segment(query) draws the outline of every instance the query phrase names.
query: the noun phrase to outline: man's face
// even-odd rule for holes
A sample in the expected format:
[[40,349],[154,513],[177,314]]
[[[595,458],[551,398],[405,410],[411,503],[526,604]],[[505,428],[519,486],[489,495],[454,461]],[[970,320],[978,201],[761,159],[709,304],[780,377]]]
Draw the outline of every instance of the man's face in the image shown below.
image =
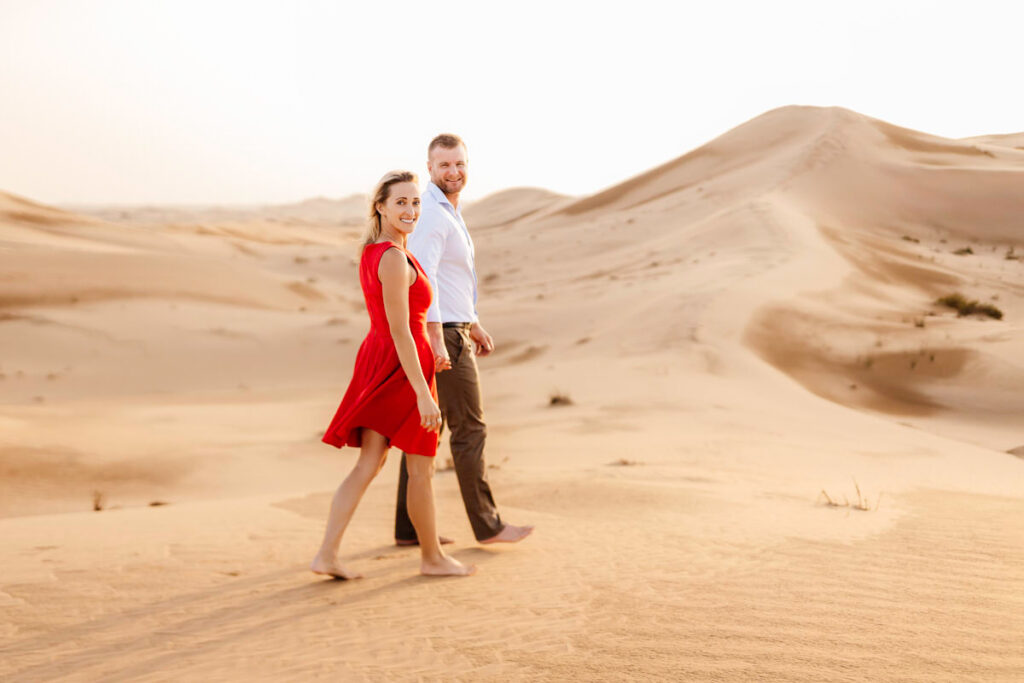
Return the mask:
[[459,194],[464,187],[467,179],[468,165],[466,150],[462,145],[458,145],[454,148],[448,149],[438,146],[431,150],[428,161],[428,169],[431,180],[437,186],[446,194]]

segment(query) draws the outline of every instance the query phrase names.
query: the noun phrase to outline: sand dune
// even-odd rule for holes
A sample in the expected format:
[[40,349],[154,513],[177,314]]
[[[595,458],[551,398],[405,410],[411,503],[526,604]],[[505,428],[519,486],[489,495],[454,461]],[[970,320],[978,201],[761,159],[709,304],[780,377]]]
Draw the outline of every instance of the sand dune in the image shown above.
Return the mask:
[[[557,289],[534,296],[576,299],[577,310],[588,314],[566,317],[556,303],[537,306],[551,312],[544,328],[560,327],[568,338],[593,337],[594,324],[612,327],[618,340],[633,339],[645,349],[709,341],[719,354],[723,343],[741,340],[819,394],[848,405],[901,414],[933,415],[929,427],[966,437],[961,418],[983,418],[986,426],[972,439],[998,448],[1017,440],[1024,395],[1014,389],[1023,378],[1024,345],[1014,322],[1022,316],[1021,277],[1024,261],[1015,259],[1013,236],[1022,234],[1024,158],[1012,151],[1000,157],[973,153],[974,145],[915,133],[841,109],[788,108],[770,112],[659,168],[534,220],[527,218],[495,237],[500,268],[492,266],[495,250],[483,252],[493,292],[522,291],[526,272],[533,289]],[[954,292],[998,306],[1006,316],[1004,321],[960,317],[934,301]],[[923,161],[926,149],[939,161],[959,155],[968,160],[954,171],[977,180],[953,182],[945,167],[937,181],[931,165]],[[525,237],[538,254],[573,254],[579,267],[568,270],[560,258],[530,263],[535,252],[514,248]],[[694,311],[698,315],[658,316],[652,312],[664,309]],[[946,359],[963,359],[952,373],[935,375],[932,368],[951,368]],[[934,205],[957,204],[944,210],[939,224]]]
[[[5,285],[0,295],[0,307],[32,307],[142,297],[169,299],[191,299],[254,307],[294,309],[310,297],[295,294],[295,287],[272,269],[249,260],[224,256],[239,256],[223,238],[216,241],[182,237],[176,227],[161,229],[116,224],[38,205],[7,194],[0,198],[0,220],[4,221],[2,244],[8,249],[0,273]],[[252,242],[304,247],[347,245],[353,232],[334,234],[325,230],[276,230],[278,236],[272,241],[265,239],[259,226],[250,226],[246,229],[207,231],[206,236],[244,239]]]
[[72,207],[77,211],[109,221],[139,225],[153,225],[162,226],[171,224],[272,223],[282,225],[361,226],[365,219],[367,196],[358,194],[339,199],[319,197],[289,204],[257,206],[88,206]]
[[[310,679],[379,680],[775,680],[1010,681],[1024,673],[1024,458],[1024,357],[1024,154],[1013,134],[949,140],[897,127],[848,110],[788,106],[765,114],[658,168],[584,198],[521,187],[484,198],[465,210],[476,239],[483,321],[498,342],[494,356],[482,359],[492,484],[507,520],[536,522],[539,530],[518,548],[473,544],[451,470],[436,477],[442,530],[457,537],[454,553],[483,570],[465,582],[417,579],[415,551],[389,545],[396,464],[392,457],[358,513],[343,550],[368,577],[360,582],[323,582],[306,573],[334,487],[354,460],[318,441],[345,385],[366,321],[354,271],[359,228],[330,220],[335,206],[321,199],[300,210],[168,213],[158,208],[85,216],[0,196],[0,530],[0,677],[12,680]],[[999,307],[1003,318],[958,315],[935,300],[953,292]],[[90,511],[99,490],[103,512]]]
[[984,135],[964,139],[969,142],[996,145],[1013,148],[1019,150],[1024,150],[1024,133],[1012,133],[1008,134]]
[[552,208],[557,205],[569,201],[569,197],[538,188],[514,188],[495,193],[467,205],[463,213],[465,220],[477,230],[506,225]]
[[0,191],[0,215],[6,223],[26,223],[38,225],[57,225],[81,219],[74,214],[60,209],[35,202],[23,197]]

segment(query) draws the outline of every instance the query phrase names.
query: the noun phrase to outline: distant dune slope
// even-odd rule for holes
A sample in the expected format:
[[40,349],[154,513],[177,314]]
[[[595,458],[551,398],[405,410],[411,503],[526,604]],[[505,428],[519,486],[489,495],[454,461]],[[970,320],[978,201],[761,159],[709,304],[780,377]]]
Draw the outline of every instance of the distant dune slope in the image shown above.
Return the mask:
[[[710,366],[736,364],[725,351],[740,342],[817,394],[853,407],[915,417],[983,418],[1004,439],[1010,439],[1017,416],[1024,413],[1024,357],[1024,247],[1024,151],[984,138],[950,140],[902,128],[841,108],[787,107],[761,115],[683,156],[601,192],[530,213],[527,201],[479,258],[492,269],[487,279],[493,292],[536,291],[544,298],[529,317],[544,333],[561,328],[565,336],[601,342],[603,334],[634,350],[679,346],[699,349]],[[977,316],[962,318],[934,301],[955,292],[999,306],[1005,317],[1000,321]],[[1013,142],[1013,136],[996,136],[1001,143]]]
[[[285,273],[276,273],[261,264],[238,258],[238,249],[233,249],[221,239],[213,241],[181,236],[180,230],[117,224],[49,207],[9,194],[0,194],[0,245],[5,252],[0,264],[0,307],[54,306],[96,301],[148,297],[218,302],[265,308],[293,309],[308,302]],[[259,229],[251,226],[246,229],[223,229],[223,235],[243,240],[251,237],[260,243]],[[289,243],[278,228],[276,242]],[[308,235],[290,241],[310,244]],[[226,253],[237,258],[225,258]]]
[[1011,133],[1009,134],[998,134],[977,136],[963,139],[963,142],[974,143],[997,145],[1011,148],[1019,150],[1024,150],[1024,133]]
[[474,229],[480,229],[502,225],[534,215],[562,202],[572,201],[569,197],[538,188],[514,188],[494,193],[467,205],[463,213],[467,222]]
[[153,205],[131,206],[90,206],[72,207],[76,212],[113,222],[150,225],[238,223],[260,221],[289,225],[351,226],[360,225],[365,221],[368,199],[365,195],[358,194],[338,199],[319,197],[288,204],[253,206],[158,206]]

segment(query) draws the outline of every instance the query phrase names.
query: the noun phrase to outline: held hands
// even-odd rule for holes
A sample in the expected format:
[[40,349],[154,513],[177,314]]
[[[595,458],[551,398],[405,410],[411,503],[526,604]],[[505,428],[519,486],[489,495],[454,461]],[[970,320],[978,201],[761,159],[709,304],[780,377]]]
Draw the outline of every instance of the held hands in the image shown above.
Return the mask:
[[494,343],[492,338],[482,326],[477,322],[472,325],[469,334],[475,345],[475,352],[477,356],[482,357],[489,355],[494,349]]
[[434,358],[435,364],[435,374],[452,368],[450,360],[446,350],[440,354],[435,354]]
[[419,413],[421,417],[421,426],[428,431],[440,432],[442,421],[441,413],[437,404],[429,394],[425,394],[417,397],[417,405]]
[[443,330],[441,324],[437,323],[428,323],[428,337],[431,347],[434,359],[435,367],[435,372],[439,372],[452,368],[451,363],[444,339]]

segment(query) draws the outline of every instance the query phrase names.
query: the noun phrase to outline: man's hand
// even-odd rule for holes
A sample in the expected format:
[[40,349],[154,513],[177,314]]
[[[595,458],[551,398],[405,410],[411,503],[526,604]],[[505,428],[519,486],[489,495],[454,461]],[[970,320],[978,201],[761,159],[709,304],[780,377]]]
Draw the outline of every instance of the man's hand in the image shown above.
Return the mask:
[[474,342],[476,355],[482,357],[489,355],[494,349],[494,343],[492,338],[478,322],[473,324],[470,330],[470,337]]
[[450,358],[445,344],[442,323],[428,322],[427,327],[428,339],[432,349],[435,365],[435,372],[441,372],[451,368]]

